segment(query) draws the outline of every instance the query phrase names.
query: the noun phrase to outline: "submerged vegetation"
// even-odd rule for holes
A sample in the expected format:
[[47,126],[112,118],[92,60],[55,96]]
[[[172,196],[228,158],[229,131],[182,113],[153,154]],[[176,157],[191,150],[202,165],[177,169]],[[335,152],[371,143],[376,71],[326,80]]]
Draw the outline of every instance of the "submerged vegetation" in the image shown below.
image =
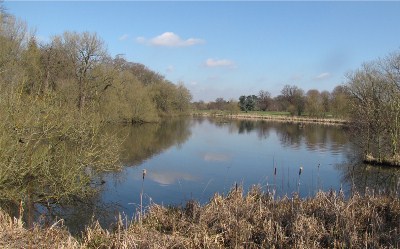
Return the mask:
[[80,239],[73,238],[61,227],[62,221],[57,222],[49,228],[44,229],[37,227],[32,230],[27,230],[22,227],[18,220],[13,220],[4,213],[0,213],[0,230],[1,246],[20,247],[104,248],[363,248],[398,248],[400,244],[400,231],[398,226],[400,222],[400,203],[398,198],[368,194],[362,196],[355,194],[345,200],[341,193],[331,192],[327,193],[319,192],[314,198],[300,199],[296,196],[290,198],[274,199],[273,193],[264,193],[257,187],[253,187],[245,196],[240,186],[232,189],[227,196],[216,194],[204,207],[193,201],[188,202],[185,207],[165,207],[154,204],[150,206],[141,222],[130,223],[122,219],[109,231],[102,228],[96,222],[85,230]]

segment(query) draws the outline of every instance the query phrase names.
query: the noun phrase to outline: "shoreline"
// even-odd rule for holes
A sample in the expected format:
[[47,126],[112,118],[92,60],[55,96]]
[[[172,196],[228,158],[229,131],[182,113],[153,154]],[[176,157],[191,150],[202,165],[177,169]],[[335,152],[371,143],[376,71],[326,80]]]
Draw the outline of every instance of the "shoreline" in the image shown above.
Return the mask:
[[275,198],[273,193],[261,191],[260,187],[255,186],[245,194],[242,187],[232,188],[227,196],[216,193],[207,204],[201,205],[194,201],[189,201],[185,206],[167,207],[154,204],[147,208],[144,214],[130,222],[120,216],[113,227],[104,230],[95,220],[79,237],[73,237],[59,220],[47,228],[36,226],[32,229],[25,228],[20,219],[12,218],[0,209],[0,247],[11,248],[172,248],[283,248],[332,248],[337,247],[348,248],[375,247],[396,248],[400,246],[398,225],[400,221],[400,199],[396,196],[375,195],[370,193],[362,195],[354,193],[347,199],[339,192],[318,192],[314,197],[302,199],[295,195],[291,197]]
[[383,167],[400,168],[400,164],[399,160],[394,158],[390,159],[379,159],[374,157],[370,155],[366,155],[363,160],[363,163],[374,166]]
[[246,120],[262,120],[275,121],[293,123],[307,124],[308,123],[320,124],[331,125],[340,125],[345,126],[351,123],[347,120],[342,119],[326,118],[318,118],[304,117],[292,116],[274,115],[244,114],[226,114],[218,113],[214,114],[205,112],[206,113],[197,113],[195,112],[191,114],[194,117],[198,116],[209,117],[218,117],[235,119]]

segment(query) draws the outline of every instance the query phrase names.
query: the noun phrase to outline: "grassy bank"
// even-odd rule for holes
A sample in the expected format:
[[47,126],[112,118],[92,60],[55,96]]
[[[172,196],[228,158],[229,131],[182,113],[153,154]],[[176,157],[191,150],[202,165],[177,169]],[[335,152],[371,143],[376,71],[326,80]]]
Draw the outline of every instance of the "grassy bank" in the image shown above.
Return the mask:
[[296,123],[315,123],[324,124],[341,125],[345,125],[349,123],[346,119],[330,118],[321,117],[299,116],[292,116],[287,112],[242,112],[234,114],[224,111],[197,111],[192,113],[194,117],[195,116],[202,116],[225,117],[239,119],[264,120],[268,120],[285,122]]
[[400,199],[393,197],[368,195],[362,196],[356,194],[345,200],[340,194],[332,193],[318,193],[315,197],[307,199],[300,199],[296,197],[274,200],[272,195],[261,192],[258,188],[254,188],[244,196],[242,189],[238,188],[231,191],[227,196],[215,195],[208,204],[201,206],[194,202],[190,202],[183,208],[171,208],[154,205],[148,208],[145,216],[141,222],[136,221],[129,225],[121,222],[110,231],[104,230],[96,223],[86,230],[82,237],[78,240],[70,236],[64,228],[59,228],[60,222],[50,228],[27,230],[22,227],[18,220],[13,220],[2,212],[0,216],[0,247],[5,248],[122,248],[400,248]]

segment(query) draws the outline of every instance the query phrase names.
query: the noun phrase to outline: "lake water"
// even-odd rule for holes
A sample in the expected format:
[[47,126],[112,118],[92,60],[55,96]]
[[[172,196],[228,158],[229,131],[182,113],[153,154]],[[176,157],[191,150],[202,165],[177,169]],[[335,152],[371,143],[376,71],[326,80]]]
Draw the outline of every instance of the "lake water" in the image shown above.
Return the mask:
[[[96,202],[101,204],[102,208],[95,206],[88,210],[78,211],[67,222],[85,224],[81,219],[89,219],[87,213],[93,213],[97,216],[106,215],[109,219],[103,219],[103,224],[110,224],[120,212],[132,217],[140,208],[140,195],[143,188],[143,206],[153,203],[165,205],[184,205],[186,201],[193,199],[205,204],[216,192],[225,194],[236,184],[242,185],[245,191],[253,185],[259,185],[265,191],[275,192],[277,197],[290,196],[297,192],[303,197],[313,196],[318,190],[326,191],[343,189],[344,193],[348,194],[355,189],[362,192],[367,188],[377,191],[397,191],[399,187],[399,170],[369,167],[356,163],[357,153],[347,130],[341,126],[332,126],[312,124],[300,125],[280,122],[236,120],[208,118],[195,118],[191,119],[177,119],[155,124],[137,126],[117,127],[125,139],[125,150],[123,155],[125,167],[122,172],[112,173],[102,176],[105,182]],[[145,168],[146,173],[143,181],[142,173]],[[302,172],[298,174],[301,166]]]

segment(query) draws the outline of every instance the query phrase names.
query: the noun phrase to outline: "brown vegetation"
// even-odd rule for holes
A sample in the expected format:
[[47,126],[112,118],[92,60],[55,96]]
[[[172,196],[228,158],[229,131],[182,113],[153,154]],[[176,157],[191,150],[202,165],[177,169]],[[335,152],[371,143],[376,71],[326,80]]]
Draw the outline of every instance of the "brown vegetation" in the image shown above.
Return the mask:
[[[189,201],[184,208],[170,207],[165,207],[154,204],[150,206],[141,224],[137,222],[127,225],[120,220],[112,231],[105,230],[96,223],[86,230],[79,242],[70,236],[65,235],[65,230],[53,226],[52,228],[27,230],[22,228],[16,219],[13,223],[10,218],[2,213],[0,217],[0,235],[2,246],[21,247],[39,247],[49,245],[53,247],[76,248],[362,248],[398,248],[400,244],[400,201],[397,197],[377,196],[370,194],[363,196],[355,194],[346,200],[341,193],[337,194],[335,192],[325,193],[320,192],[313,198],[301,199],[296,196],[290,198],[286,197],[276,200],[272,193],[263,193],[257,186],[250,190],[247,195],[243,195],[242,188],[235,188],[226,196],[216,194],[207,205],[201,206],[197,202]],[[34,238],[29,240],[25,238]]]
[[262,115],[246,113],[236,114],[227,114],[229,115],[224,114],[201,112],[203,113],[195,113],[192,115],[199,116],[207,116],[226,117],[236,119],[265,120],[278,121],[292,123],[313,123],[324,124],[341,125],[345,125],[350,123],[347,120],[334,118],[328,118],[306,117],[294,116],[272,115]]
[[0,0],[0,166],[0,204],[2,209],[11,212],[15,211],[19,205],[29,213],[28,217],[32,218],[36,203],[48,209],[53,209],[53,205],[65,204],[92,197],[97,194],[97,179],[102,172],[120,169],[120,155],[124,138],[118,131],[106,132],[106,123],[133,123],[158,122],[162,116],[182,115],[188,113],[191,95],[182,83],[174,84],[143,65],[127,61],[120,56],[113,58],[107,53],[104,42],[96,33],[86,33],[68,32],[52,37],[48,43],[38,42],[34,34],[29,33],[26,24],[4,10]]
[[354,139],[363,150],[365,159],[370,162],[376,164],[396,166],[400,164],[400,154],[398,146],[400,142],[400,61],[400,51],[396,51],[382,59],[365,64],[359,69],[349,74],[346,87],[351,96],[351,114],[350,116],[356,136]]

